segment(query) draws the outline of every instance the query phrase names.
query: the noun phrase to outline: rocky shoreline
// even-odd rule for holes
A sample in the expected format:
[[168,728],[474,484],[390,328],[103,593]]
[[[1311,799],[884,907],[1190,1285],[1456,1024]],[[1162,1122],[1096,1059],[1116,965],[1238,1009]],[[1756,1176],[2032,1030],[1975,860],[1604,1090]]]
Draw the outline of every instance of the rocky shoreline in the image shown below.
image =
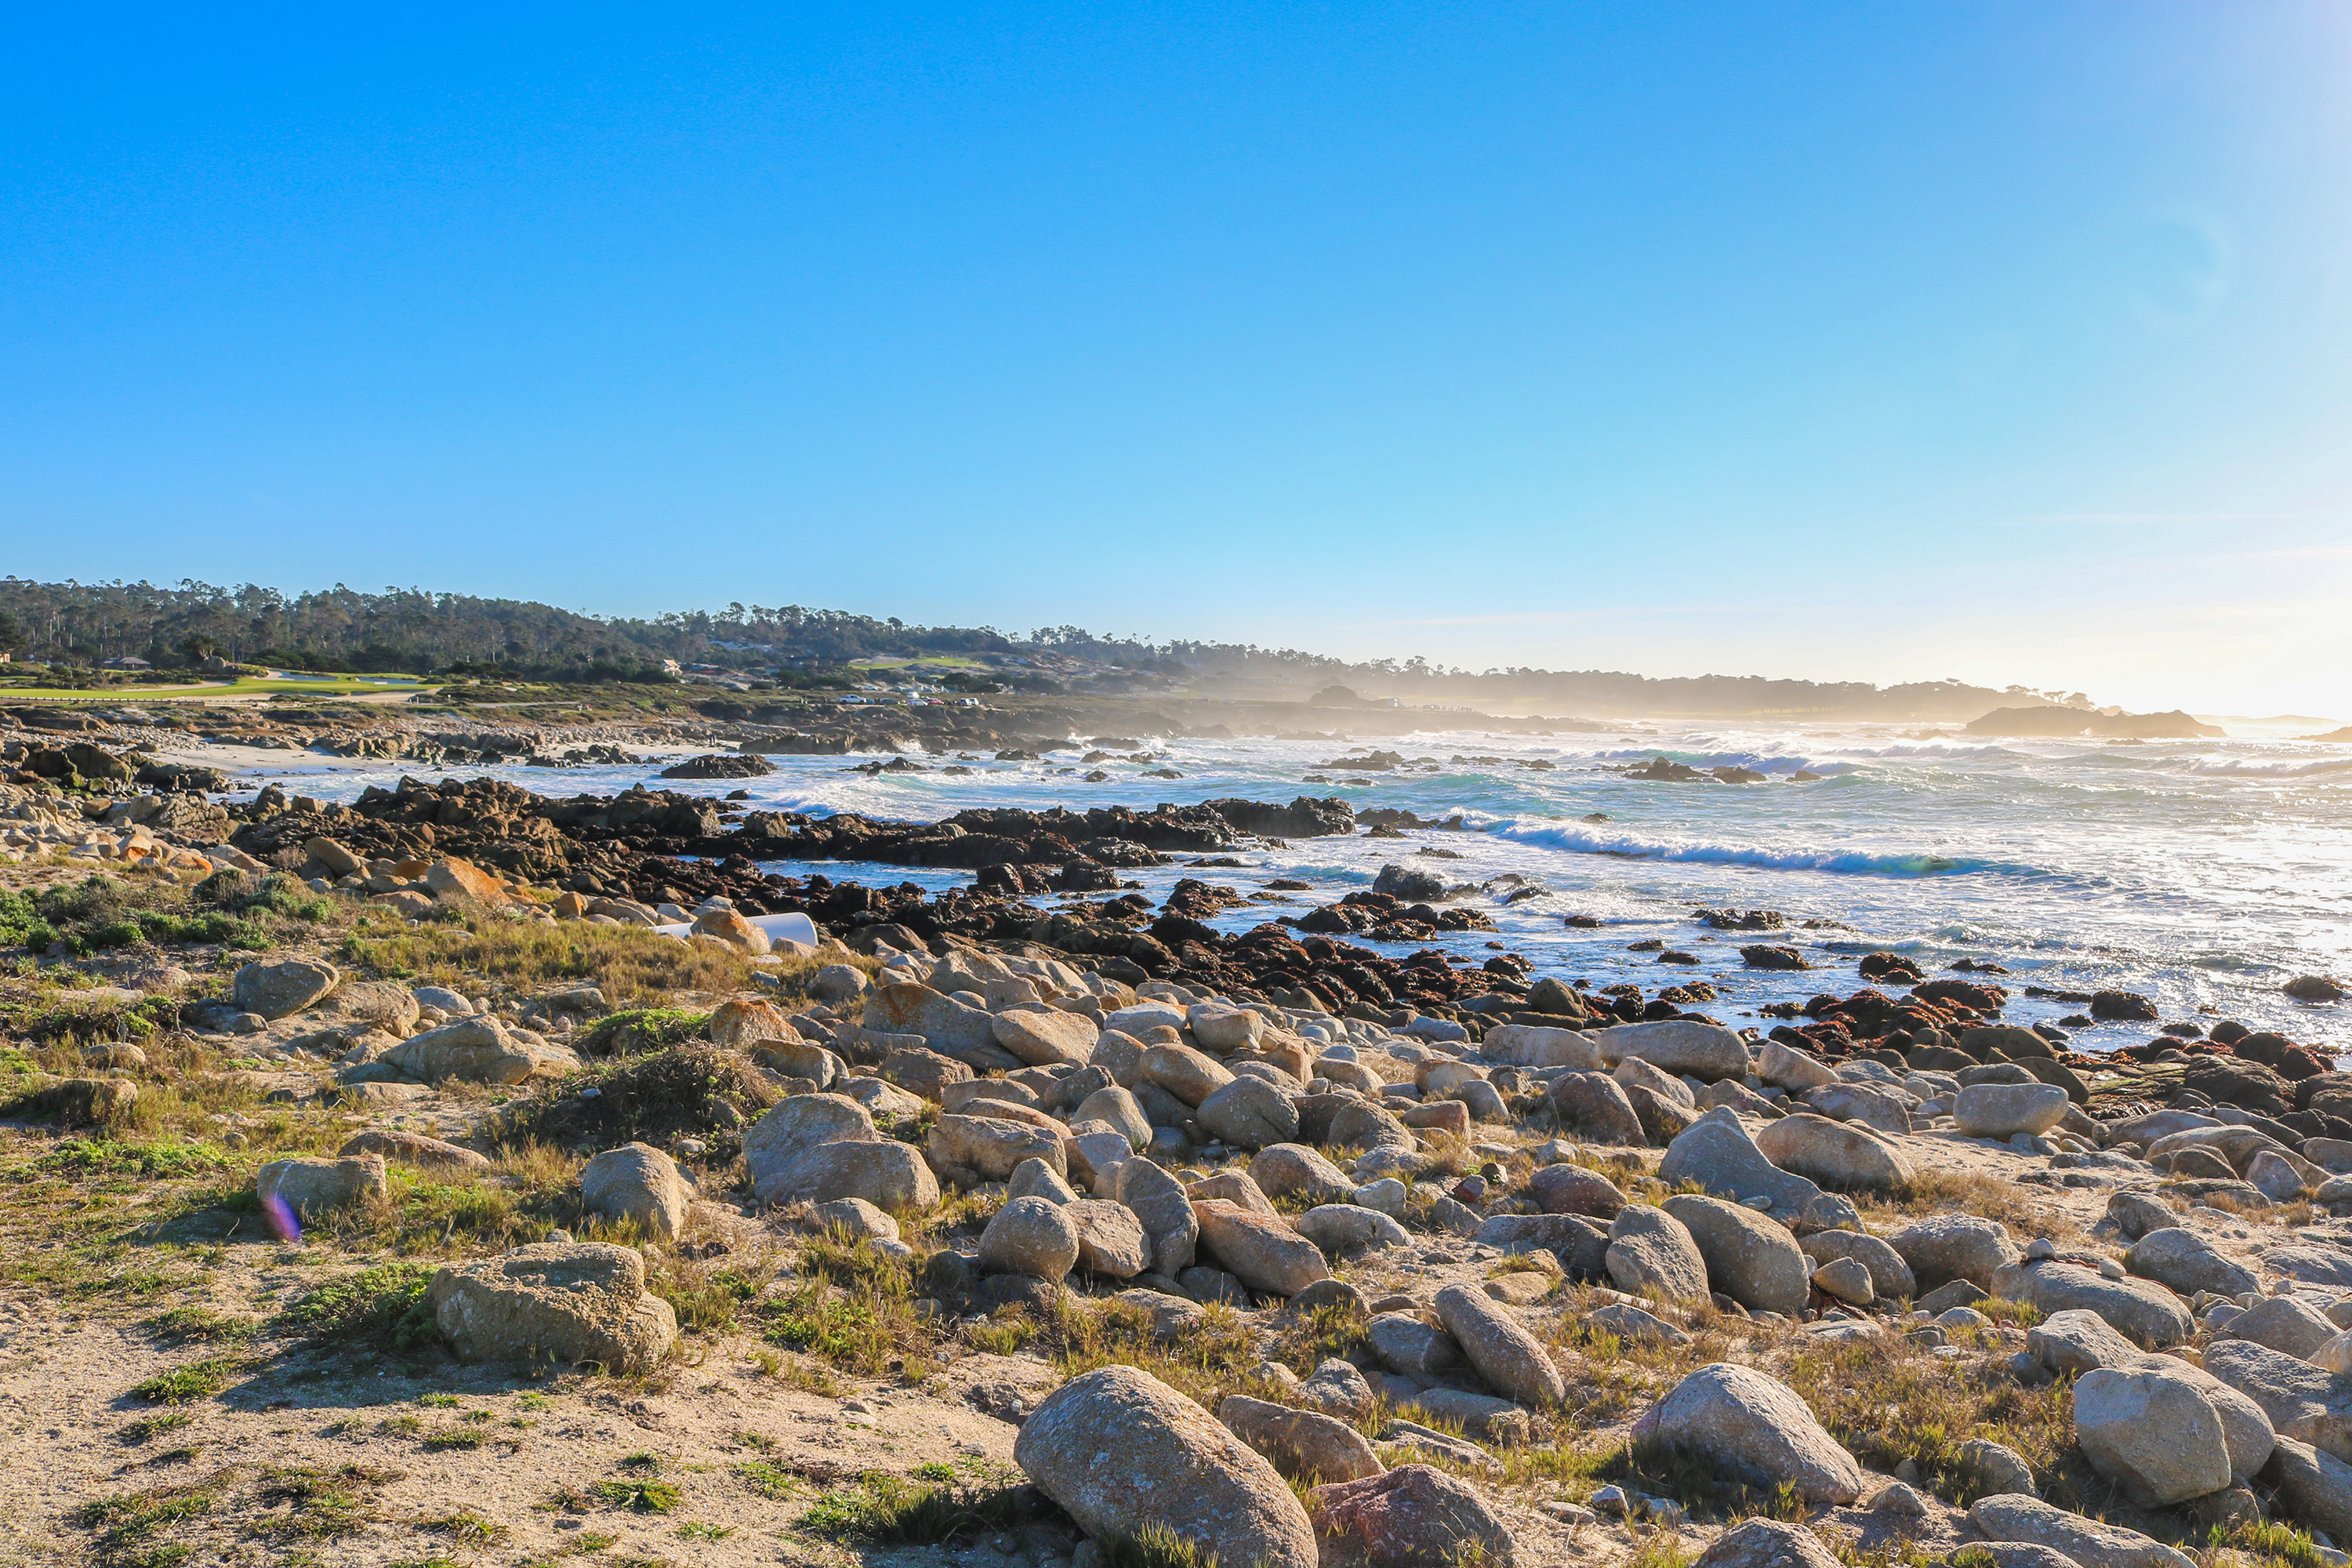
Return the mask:
[[[910,1531],[948,1562],[1062,1568],[1222,1559],[1305,1568],[1567,1563],[1832,1563],[1839,1552],[2048,1565],[2189,1564],[2185,1548],[2292,1524],[2294,1562],[2336,1562],[2352,1533],[2352,1075],[2296,1040],[2215,1019],[2169,1024],[2130,992],[2063,998],[2149,1037],[2105,1056],[2001,1020],[2015,997],[1998,964],[1933,976],[1891,951],[1747,1027],[1664,941],[1653,987],[1541,975],[1501,942],[1478,961],[1418,942],[1479,932],[1509,888],[1450,883],[1444,856],[1399,855],[1372,887],[1317,906],[1216,878],[1265,839],[1446,834],[1409,814],[1311,797],[1136,810],[970,811],[936,824],[803,816],[656,788],[557,797],[492,779],[406,779],[331,805],[275,785],[226,803],[204,765],[45,727],[0,742],[0,876],[28,963],[0,984],[16,1028],[0,1139],[31,1184],[7,1223],[64,1257],[118,1160],[144,1171],[160,1215],[97,1233],[104,1259],[162,1245],[217,1258],[174,1317],[107,1320],[152,1387],[237,1451],[331,1444],[404,1453],[410,1470],[353,1458],[346,1489],[436,1488],[404,1506],[425,1521],[485,1495],[482,1535],[557,1551],[566,1528],[656,1551],[652,1513],[689,1506],[713,1544],[748,1520],[806,1562],[866,1561]],[[215,1553],[287,1517],[279,1469],[229,1469],[187,1510],[173,1482],[133,1476],[11,1510],[113,1553],[110,1519]],[[290,1420],[289,1398],[356,1407],[394,1375],[454,1383],[512,1445],[467,1472],[430,1468],[466,1431]],[[1777,910],[1707,908],[1690,917],[1759,974],[1815,968]],[[0,1394],[47,1408],[121,1384],[58,1358],[0,1362]],[[945,891],[761,870],[831,858],[971,874]],[[153,1324],[217,1321],[275,1359],[193,1358]],[[550,1395],[572,1394],[604,1449],[532,1434]],[[388,1290],[384,1315],[320,1339],[330,1300]],[[73,1300],[33,1286],[9,1307],[41,1332]],[[1004,1487],[965,1488],[957,1455],[1010,1462]],[[285,1258],[336,1273],[286,1295]],[[1121,873],[1183,871],[1157,901]],[[2297,1002],[2332,1007],[2342,989],[2307,976]],[[758,922],[806,914],[814,944]]]

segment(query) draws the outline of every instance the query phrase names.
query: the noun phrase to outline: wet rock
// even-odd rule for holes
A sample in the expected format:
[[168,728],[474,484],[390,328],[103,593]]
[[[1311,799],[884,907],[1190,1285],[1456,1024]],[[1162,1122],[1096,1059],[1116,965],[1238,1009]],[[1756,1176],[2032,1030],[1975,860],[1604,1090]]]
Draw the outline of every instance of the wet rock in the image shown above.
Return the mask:
[[1013,1457],[1030,1479],[1093,1537],[1131,1536],[1157,1525],[1219,1561],[1278,1568],[1317,1568],[1316,1528],[1273,1466],[1195,1405],[1136,1368],[1112,1365],[1080,1375],[1046,1397],[1023,1426]]
[[541,1243],[517,1248],[497,1258],[443,1268],[433,1279],[426,1297],[436,1328],[461,1361],[551,1362],[559,1365],[595,1364],[614,1374],[643,1373],[660,1363],[676,1338],[675,1315],[668,1303],[645,1290],[643,1257],[633,1248],[597,1243]]

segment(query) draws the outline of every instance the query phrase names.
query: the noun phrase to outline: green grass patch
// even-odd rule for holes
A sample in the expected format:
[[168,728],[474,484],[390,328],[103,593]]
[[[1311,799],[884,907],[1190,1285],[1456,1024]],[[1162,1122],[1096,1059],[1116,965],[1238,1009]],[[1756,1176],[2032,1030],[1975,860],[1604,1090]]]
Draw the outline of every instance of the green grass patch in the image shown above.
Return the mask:
[[234,1320],[205,1307],[186,1306],[174,1308],[142,1321],[140,1327],[153,1338],[167,1342],[240,1342],[252,1337],[260,1326],[248,1321]]
[[131,1394],[159,1404],[182,1405],[210,1397],[224,1390],[244,1367],[242,1360],[227,1357],[213,1357],[194,1362],[146,1379],[131,1386]]
[[223,1471],[187,1485],[98,1500],[80,1507],[70,1517],[77,1526],[92,1533],[92,1555],[109,1568],[170,1568],[192,1556],[189,1547],[176,1542],[156,1543],[153,1539],[173,1527],[206,1515],[218,1507],[234,1472]]
[[633,1055],[672,1047],[699,1035],[712,1016],[709,1011],[670,1007],[630,1009],[607,1016],[576,1037],[572,1044],[584,1055]]
[[436,1336],[425,1292],[438,1266],[421,1262],[393,1262],[377,1265],[310,1290],[290,1305],[278,1321],[278,1327],[321,1343],[373,1344],[400,1352],[415,1352],[432,1342]]
[[1160,1525],[1150,1525],[1133,1535],[1116,1536],[1096,1542],[1102,1568],[1212,1568],[1193,1544],[1180,1538]]
[[856,1540],[878,1547],[908,1547],[940,1544],[1012,1527],[1019,1519],[1014,1489],[915,1481],[870,1472],[854,1488],[831,1491],[800,1517],[799,1527],[835,1542]]
[[608,1505],[638,1512],[665,1513],[672,1511],[682,1501],[682,1494],[674,1484],[646,1477],[601,1481],[591,1488],[592,1496]]
[[166,1133],[144,1140],[125,1140],[104,1136],[67,1139],[32,1163],[32,1170],[77,1179],[108,1175],[131,1175],[152,1179],[182,1177],[226,1168],[231,1163],[226,1152],[213,1143]]
[[781,1499],[792,1496],[803,1489],[805,1481],[799,1474],[769,1461],[756,1460],[736,1465],[734,1473],[756,1492],[770,1499]]
[[183,1410],[172,1409],[155,1413],[134,1420],[120,1429],[117,1435],[120,1440],[131,1446],[143,1444],[157,1436],[190,1425],[194,1419],[193,1413]]

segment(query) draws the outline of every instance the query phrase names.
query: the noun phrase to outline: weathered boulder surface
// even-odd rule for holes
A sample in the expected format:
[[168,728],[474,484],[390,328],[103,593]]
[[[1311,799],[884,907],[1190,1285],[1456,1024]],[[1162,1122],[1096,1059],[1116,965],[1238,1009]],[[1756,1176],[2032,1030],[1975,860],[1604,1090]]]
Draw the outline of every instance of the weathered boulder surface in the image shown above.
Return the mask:
[[1766,1124],[1754,1134],[1755,1146],[1775,1165],[1831,1189],[1862,1191],[1891,1191],[1910,1182],[1914,1173],[1908,1162],[1885,1142],[1853,1123],[1838,1121],[1809,1112],[1798,1112]]
[[1704,1257],[1684,1226],[1664,1210],[1642,1205],[1628,1205],[1611,1225],[1604,1266],[1617,1288],[1633,1295],[1650,1295],[1670,1300],[1704,1300],[1708,1294],[1708,1275]]
[[2133,1367],[2099,1369],[2081,1375],[2074,1386],[2072,1403],[2077,1442],[2093,1467],[2144,1508],[2168,1506],[2222,1489],[2231,1483],[2231,1466],[2220,1417],[2192,1384],[2148,1364]]
[[2248,1397],[2259,1406],[2278,1436],[2311,1445],[2352,1464],[2352,1380],[2251,1341],[2231,1340],[2214,1343],[2205,1352],[2205,1372]]
[[1806,1502],[1852,1503],[1861,1494],[1863,1473],[1857,1461],[1822,1428],[1807,1402],[1785,1385],[1756,1370],[1729,1363],[1713,1363],[1690,1373],[1635,1425],[1634,1437],[1657,1440],[1769,1494],[1786,1485]]
[[1014,1446],[1014,1459],[1027,1476],[1092,1537],[1129,1536],[1156,1525],[1223,1563],[1278,1568],[1317,1568],[1316,1527],[1271,1464],[1196,1405],[1133,1366],[1108,1366],[1078,1376],[1047,1396],[1024,1423]]
[[340,973],[331,963],[303,959],[287,958],[254,962],[240,968],[231,984],[232,1005],[237,1012],[252,1013],[272,1021],[296,1014],[325,998],[341,982]]
[[1517,1562],[1513,1536],[1506,1524],[1467,1484],[1427,1465],[1406,1465],[1386,1474],[1317,1487],[1310,1495],[1311,1519],[1324,1546],[1326,1568],[1424,1568],[1427,1564],[1473,1563],[1507,1568]]
[[644,1258],[635,1249],[598,1243],[541,1243],[517,1248],[497,1258],[441,1268],[428,1288],[427,1301],[436,1327],[460,1359],[467,1361],[549,1361],[563,1365],[594,1363],[614,1373],[644,1372],[659,1363],[676,1339],[676,1316],[668,1303],[645,1290]]
[[1885,1238],[1911,1268],[1919,1290],[1925,1293],[1958,1279],[1964,1279],[1990,1292],[1996,1270],[2017,1260],[2021,1254],[2003,1226],[1995,1220],[1965,1215],[1944,1215],[1922,1220]]
[[1329,1415],[1231,1394],[1220,1401],[1216,1413],[1219,1420],[1230,1430],[1287,1473],[1330,1482],[1352,1480],[1382,1474],[1385,1468],[1366,1438],[1353,1427]]
[[1807,1258],[1818,1266],[1843,1258],[1861,1263],[1869,1274],[1874,1296],[1883,1300],[1908,1300],[1919,1294],[1916,1278],[1902,1256],[1886,1240],[1864,1232],[1843,1229],[1822,1230],[1801,1238],[1798,1244]]
[[646,1236],[661,1239],[674,1238],[684,1226],[690,1194],[685,1179],[670,1155],[647,1144],[635,1142],[596,1154],[582,1170],[581,1185],[583,1208],[612,1219],[634,1222]]
[[1660,1179],[1673,1186],[1690,1180],[1710,1194],[1738,1203],[1755,1196],[1769,1199],[1774,1211],[1799,1215],[1822,1193],[1817,1183],[1780,1168],[1768,1159],[1732,1108],[1717,1105],[1672,1142],[1659,1165]]
[[1457,1284],[1439,1289],[1434,1304],[1441,1322],[1484,1380],[1506,1398],[1540,1408],[1559,1405],[1566,1398],[1566,1381],[1539,1342],[1502,1305],[1482,1292]]
[[2182,1301],[2169,1290],[2153,1281],[2132,1279],[2110,1279],[2080,1266],[2056,1261],[2009,1264],[1995,1272],[1991,1293],[2002,1299],[2021,1301],[2049,1315],[2073,1309],[2090,1310],[2133,1341],[2154,1350],[2187,1342],[2195,1332],[2195,1324]]
[[359,1205],[387,1194],[387,1171],[383,1156],[373,1152],[337,1158],[293,1158],[268,1163],[257,1172],[256,1194],[265,1205],[275,1199],[302,1219],[321,1218],[340,1209]]
[[1029,1196],[1011,1199],[988,1222],[980,1239],[979,1257],[982,1267],[991,1272],[1016,1274],[1045,1280],[1060,1281],[1076,1264],[1080,1250],[1079,1235],[1066,1207],[1040,1197]]
[[2194,1568],[2193,1559],[2141,1533],[2104,1523],[2021,1494],[2006,1493],[1981,1498],[1968,1510],[1969,1521],[1989,1541],[2023,1542],[2054,1550],[2084,1568]]
[[1841,1561],[1810,1531],[1801,1525],[1764,1519],[1751,1519],[1724,1531],[1699,1557],[1693,1568],[1835,1568]]
[[2126,1253],[2124,1265],[2133,1273],[2159,1282],[2179,1294],[2193,1296],[2200,1289],[2231,1297],[2254,1291],[2260,1282],[2254,1271],[2221,1254],[2204,1237],[2186,1227],[2175,1226],[2146,1233]]
[[1200,1245],[1217,1263],[1253,1290],[1288,1297],[1330,1276],[1322,1250],[1280,1218],[1256,1214],[1226,1201],[1212,1199],[1192,1204]]
[[1787,1228],[1745,1206],[1713,1197],[1677,1194],[1664,1200],[1664,1210],[1685,1226],[1703,1258],[1711,1287],[1750,1309],[1794,1315],[1805,1307],[1812,1265]]

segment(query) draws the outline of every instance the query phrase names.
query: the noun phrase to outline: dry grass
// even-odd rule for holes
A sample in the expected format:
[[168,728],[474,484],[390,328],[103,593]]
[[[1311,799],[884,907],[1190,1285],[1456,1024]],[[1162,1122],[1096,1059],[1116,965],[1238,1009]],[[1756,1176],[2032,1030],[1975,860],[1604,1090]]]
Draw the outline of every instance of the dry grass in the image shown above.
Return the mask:
[[1958,1447],[1971,1438],[1990,1437],[2017,1450],[2045,1481],[2045,1494],[2057,1500],[2047,1480],[2065,1474],[2074,1454],[2070,1385],[2028,1388],[1987,1369],[1962,1367],[1904,1343],[1829,1343],[1799,1341],[1779,1375],[1811,1404],[1824,1426],[1870,1468],[1885,1471],[1912,1460],[1938,1495],[1961,1505],[1975,1500],[1971,1482],[1956,1464]]
[[[680,992],[719,996],[752,988],[755,969],[745,953],[709,942],[684,942],[637,927],[509,919],[489,912],[469,912],[459,921],[355,932],[342,943],[341,957],[391,979],[461,987],[489,984],[516,994],[572,985],[596,984],[612,1006],[661,1005]],[[817,966],[813,961],[789,959],[770,973],[803,981]]]
[[2082,1245],[2090,1237],[2063,1209],[2034,1200],[2034,1189],[1979,1173],[1953,1173],[1929,1170],[1918,1172],[1908,1184],[1892,1196],[1858,1193],[1852,1194],[1864,1221],[1874,1229],[1883,1226],[1897,1228],[1911,1220],[1932,1214],[1954,1212],[1997,1220],[2022,1237],[2044,1237],[2065,1245]]

